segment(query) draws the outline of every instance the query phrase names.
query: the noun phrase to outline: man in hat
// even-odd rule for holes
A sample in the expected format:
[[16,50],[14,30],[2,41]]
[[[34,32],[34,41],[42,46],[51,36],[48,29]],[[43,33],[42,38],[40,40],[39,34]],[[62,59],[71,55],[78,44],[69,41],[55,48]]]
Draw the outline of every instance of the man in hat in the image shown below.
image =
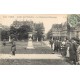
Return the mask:
[[14,40],[14,38],[11,46],[11,49],[12,55],[15,55],[16,49],[16,44]]
[[49,39],[51,40],[49,41],[51,46],[52,53],[54,54],[54,43],[53,39]]
[[77,51],[77,44],[75,40],[72,40],[70,46],[69,50],[70,54],[70,59],[71,63],[76,65],[77,60],[78,62]]

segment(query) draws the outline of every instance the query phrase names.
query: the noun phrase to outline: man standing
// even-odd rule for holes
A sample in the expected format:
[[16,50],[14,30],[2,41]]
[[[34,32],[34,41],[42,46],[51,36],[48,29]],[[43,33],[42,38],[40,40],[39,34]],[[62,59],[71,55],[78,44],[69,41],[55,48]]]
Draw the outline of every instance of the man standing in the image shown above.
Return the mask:
[[14,40],[14,38],[11,46],[11,49],[12,55],[15,55],[16,48],[16,44]]
[[58,52],[58,40],[55,40],[54,47],[55,45],[54,50],[54,51]]
[[72,64],[76,64],[77,60],[77,44],[75,40],[72,40],[70,46],[69,50],[70,54],[70,60]]
[[49,42],[50,42],[51,48],[53,52],[52,52],[54,55],[54,42],[52,38]]
[[53,40],[51,38],[50,41],[49,41],[51,46],[51,50],[53,46]]
[[64,58],[66,55],[66,41],[64,39],[61,44],[61,54]]

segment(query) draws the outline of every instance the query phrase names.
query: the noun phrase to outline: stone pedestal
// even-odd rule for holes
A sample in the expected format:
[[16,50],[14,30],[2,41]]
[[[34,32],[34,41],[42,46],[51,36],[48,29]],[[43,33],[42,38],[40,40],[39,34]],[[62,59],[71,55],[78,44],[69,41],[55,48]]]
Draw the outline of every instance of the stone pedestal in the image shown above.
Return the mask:
[[37,41],[38,43],[38,39],[37,37]]
[[9,42],[11,42],[11,37],[9,35]]
[[29,32],[28,35],[28,40],[27,49],[34,49],[33,43],[32,40],[32,32]]

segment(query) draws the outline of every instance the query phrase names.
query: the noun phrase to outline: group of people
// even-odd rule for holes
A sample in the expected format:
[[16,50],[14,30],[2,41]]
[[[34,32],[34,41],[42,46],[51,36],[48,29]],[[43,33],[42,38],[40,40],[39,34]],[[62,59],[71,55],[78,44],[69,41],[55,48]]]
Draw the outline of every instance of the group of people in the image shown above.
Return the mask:
[[[57,53],[61,53],[62,56],[72,64],[79,64],[79,60],[80,48],[80,41],[78,41],[74,39],[66,40],[65,38],[62,42],[61,40],[56,40],[50,39],[50,41],[49,41],[51,46],[52,52],[54,55],[57,51]],[[14,39],[14,37],[10,43],[11,43],[11,51],[12,55],[15,55],[16,49],[16,44]],[[3,45],[6,46],[6,41],[4,38],[3,43]]]
[[72,64],[79,64],[79,60],[80,48],[80,41],[76,41],[75,39],[67,40],[66,39],[62,41],[60,40],[56,40],[50,39],[50,42],[49,40],[51,47],[51,48],[53,52],[51,53],[55,54],[56,52],[61,53],[62,56],[68,61]]
[[[11,45],[11,51],[12,55],[15,55],[16,49],[16,45],[14,37],[10,43]],[[6,40],[4,38],[3,42],[3,46],[6,46]]]

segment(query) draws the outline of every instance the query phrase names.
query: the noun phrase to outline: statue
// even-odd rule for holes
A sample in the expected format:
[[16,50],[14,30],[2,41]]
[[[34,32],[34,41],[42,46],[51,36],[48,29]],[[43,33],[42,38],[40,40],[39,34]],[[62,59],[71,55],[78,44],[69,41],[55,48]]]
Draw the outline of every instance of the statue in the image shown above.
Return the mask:
[[28,32],[28,40],[27,49],[34,49],[34,47],[32,41],[32,32]]

